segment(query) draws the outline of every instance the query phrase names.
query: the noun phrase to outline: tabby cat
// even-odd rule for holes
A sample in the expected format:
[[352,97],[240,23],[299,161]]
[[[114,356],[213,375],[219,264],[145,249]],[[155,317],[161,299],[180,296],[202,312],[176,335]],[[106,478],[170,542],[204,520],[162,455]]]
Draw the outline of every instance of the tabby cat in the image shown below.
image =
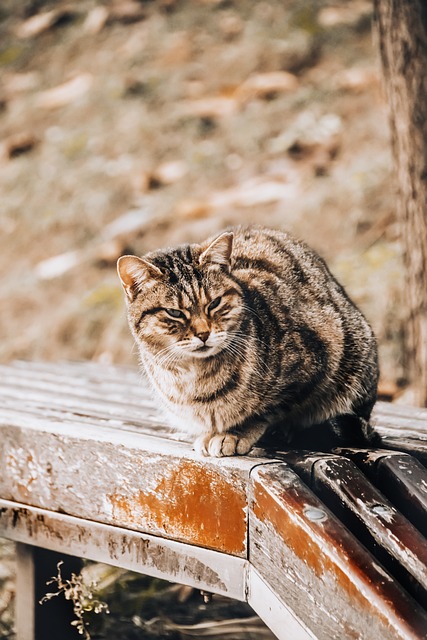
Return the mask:
[[118,260],[118,272],[126,294],[129,324],[140,351],[141,360],[147,375],[175,426],[182,428],[195,439],[195,449],[201,454],[220,457],[247,453],[268,429],[280,432],[286,443],[296,433],[313,425],[328,423],[336,431],[348,432],[346,444],[359,445],[372,439],[369,419],[376,396],[378,373],[376,340],[369,324],[328,269],[324,261],[310,248],[287,233],[257,226],[232,228],[201,244],[186,245],[149,253],[143,257],[123,256]]

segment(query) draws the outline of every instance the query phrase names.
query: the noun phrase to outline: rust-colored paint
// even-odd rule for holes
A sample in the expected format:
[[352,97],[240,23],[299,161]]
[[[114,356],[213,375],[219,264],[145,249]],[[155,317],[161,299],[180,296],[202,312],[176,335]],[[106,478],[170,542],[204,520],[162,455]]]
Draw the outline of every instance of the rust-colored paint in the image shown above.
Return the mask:
[[220,473],[192,460],[182,460],[173,468],[169,468],[159,480],[154,490],[146,491],[141,490],[131,495],[125,495],[118,491],[109,496],[112,507],[114,523],[129,528],[135,527],[148,533],[164,535],[169,538],[243,557],[246,553],[247,505],[246,494],[236,481],[226,478]]
[[[262,522],[271,526],[286,545],[320,580],[327,575],[333,578],[338,589],[346,593],[353,607],[357,607],[368,615],[380,616],[383,620],[386,628],[390,623],[388,615],[392,610],[401,623],[412,618],[410,600],[399,601],[398,612],[395,607],[396,602],[395,598],[396,594],[392,583],[380,577],[367,557],[337,524],[329,516],[322,524],[309,522],[303,512],[308,497],[292,486],[287,486],[279,496],[268,490],[269,478],[264,478],[262,482],[254,481],[252,510],[255,516]],[[360,588],[363,582],[366,588]],[[356,580],[350,579],[351,574]]]
[[[252,507],[254,514],[261,522],[270,523],[285,545],[290,548],[319,578],[326,571],[331,571],[335,574],[342,573],[336,565],[331,562],[321,549],[315,533],[310,534],[301,524],[305,519],[303,515],[303,502],[294,499],[292,489],[287,488],[286,497],[286,502],[281,504],[270,494],[266,488],[256,481],[254,487],[254,501]],[[345,582],[350,582],[344,574]]]

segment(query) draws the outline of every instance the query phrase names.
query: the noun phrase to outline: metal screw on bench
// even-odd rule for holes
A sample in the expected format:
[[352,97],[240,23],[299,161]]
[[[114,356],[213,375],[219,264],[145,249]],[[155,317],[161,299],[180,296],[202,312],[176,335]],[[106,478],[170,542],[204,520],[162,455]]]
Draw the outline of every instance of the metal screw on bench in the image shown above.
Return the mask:
[[304,514],[309,520],[314,522],[315,521],[317,522],[325,520],[327,518],[327,514],[322,510],[318,508],[314,507],[306,507],[304,510]]
[[212,601],[213,594],[209,592],[202,590],[200,590],[200,594],[202,595],[204,603],[208,604],[209,603]]
[[379,504],[372,507],[372,511],[379,515],[383,515],[391,513],[391,512],[390,508],[385,505],[384,505]]

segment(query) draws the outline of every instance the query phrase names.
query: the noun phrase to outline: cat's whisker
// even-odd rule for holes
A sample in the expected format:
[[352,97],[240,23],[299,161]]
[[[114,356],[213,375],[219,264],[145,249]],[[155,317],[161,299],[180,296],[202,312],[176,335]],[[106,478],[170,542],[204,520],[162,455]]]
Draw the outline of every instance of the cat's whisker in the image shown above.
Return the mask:
[[243,303],[241,306],[242,308],[256,316],[262,323],[263,321],[263,320],[255,310],[247,304]]
[[[237,346],[238,343],[246,348],[248,347],[248,338],[247,336],[243,334],[241,335],[235,334],[234,337],[235,338],[234,342]],[[261,368],[264,368],[264,372],[270,374],[274,377],[274,374],[270,367],[269,367],[265,361],[259,359],[257,363]]]
[[179,357],[176,351],[174,343],[163,349],[155,355],[155,360],[158,366],[165,368],[169,365],[177,361]]
[[[250,338],[251,340],[253,339],[264,346],[268,349],[270,349],[271,345],[270,345],[257,336],[252,336],[251,334]],[[247,334],[240,331],[236,331],[233,335],[239,336],[245,339],[246,340],[248,340],[248,336]]]

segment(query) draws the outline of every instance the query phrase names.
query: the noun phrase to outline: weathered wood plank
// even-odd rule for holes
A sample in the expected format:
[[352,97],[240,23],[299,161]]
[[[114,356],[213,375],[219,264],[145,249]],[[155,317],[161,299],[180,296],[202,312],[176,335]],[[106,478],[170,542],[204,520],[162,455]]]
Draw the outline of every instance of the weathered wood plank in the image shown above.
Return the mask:
[[1,394],[5,398],[24,400],[32,399],[33,401],[44,402],[49,398],[58,403],[62,401],[75,404],[88,403],[94,403],[99,405],[101,400],[105,399],[107,406],[117,410],[117,408],[124,410],[129,406],[135,409],[156,409],[156,404],[149,396],[143,393],[139,396],[118,388],[99,389],[95,385],[78,387],[73,388],[62,382],[58,383],[40,382],[19,386],[13,380],[9,380],[7,384],[1,382]]
[[[320,498],[387,569],[422,605],[427,605],[427,545],[425,539],[419,532],[366,477],[351,460],[333,454],[307,453],[302,452],[286,454],[282,457],[309,485]],[[343,449],[361,457],[380,457],[388,452]]]
[[412,522],[423,535],[427,538],[427,470],[417,459],[410,455],[394,451],[380,450],[342,449],[341,453],[355,462],[362,470],[388,498],[399,511]]
[[147,403],[156,406],[146,381],[136,375],[134,380],[128,381],[121,378],[121,370],[117,369],[117,380],[98,380],[82,376],[75,378],[63,375],[46,374],[42,377],[30,369],[24,373],[14,369],[0,366],[0,382],[2,389],[15,389],[15,393],[25,396],[26,391],[30,390],[51,393],[57,393],[79,398],[98,398],[103,397],[107,400],[116,400],[120,403],[125,404],[127,400],[138,405]]
[[427,410],[414,407],[408,407],[381,402],[378,402],[374,409],[372,423],[375,429],[382,436],[384,448],[406,452],[415,456],[421,460],[427,466]]
[[62,422],[72,422],[76,424],[80,422],[97,423],[118,428],[170,438],[182,439],[183,434],[179,434],[165,424],[160,415],[151,407],[139,407],[135,409],[131,406],[114,406],[107,402],[103,405],[87,401],[76,401],[72,398],[57,396],[50,402],[47,394],[40,396],[36,396],[31,392],[29,392],[24,400],[12,393],[5,397],[0,393],[0,420],[6,421],[10,424],[19,424],[20,416],[25,415],[29,417],[39,418],[44,417]]
[[410,406],[387,402],[382,401],[378,401],[374,408],[373,415],[374,419],[380,419],[388,416],[391,418],[395,418],[396,416],[422,422],[419,426],[420,429],[425,432],[427,431],[427,410],[426,408]]
[[381,489],[386,493],[401,512],[412,521],[425,537],[427,537],[427,471],[418,461],[412,457],[401,455],[384,457],[379,462],[377,472],[377,480]]
[[[247,599],[280,638],[349,638],[376,637],[389,640],[427,637],[427,621],[425,613],[309,490],[287,466],[265,458],[201,459],[164,424],[147,388],[136,369],[100,365],[96,363],[16,363],[12,366],[0,365],[0,510],[0,536],[3,528],[12,539],[97,560],[155,575],[240,599]],[[427,458],[427,411],[378,403],[374,420],[390,447],[416,448],[420,459]],[[424,557],[421,552],[412,568],[420,581]],[[398,550],[398,543],[394,553],[400,558],[410,547]],[[384,465],[384,482],[393,470]],[[334,464],[335,456],[329,456],[327,464]]]
[[132,531],[126,528],[115,527],[9,501],[0,499],[0,536],[13,539],[25,545],[44,548],[64,554],[73,554],[81,557],[176,582],[243,601],[246,599],[246,584],[247,562],[243,558],[232,557],[218,552]]
[[248,570],[248,586],[247,590],[248,602],[254,610],[268,625],[279,640],[315,640],[317,636],[313,633],[277,595],[271,588],[262,578],[259,573],[253,566],[249,565]]
[[21,416],[21,427],[0,425],[0,492],[1,497],[30,505],[189,543],[244,557],[246,553],[247,521],[247,487],[251,468],[263,461],[253,458],[199,459],[189,445],[151,436],[136,434],[98,425],[79,424],[77,430],[72,428],[72,424],[57,422],[47,419]]
[[[101,376],[102,367],[97,366],[99,381],[95,376],[85,375],[71,376],[68,367],[64,365],[65,373],[47,371],[39,378],[38,366],[33,371],[33,363],[28,363],[26,368],[16,370],[16,366],[0,367],[0,407],[0,419],[11,419],[10,411],[17,410],[14,424],[22,412],[49,415],[59,420],[74,420],[95,418],[99,422],[106,421],[118,428],[162,434],[182,439],[185,434],[176,433],[167,425],[149,391],[146,383],[142,383],[135,369],[134,374],[129,380],[121,378],[122,368],[115,368],[116,379],[104,381]],[[81,367],[70,367],[79,370],[85,368]],[[5,415],[5,408],[10,412]]]
[[[153,407],[153,416],[157,410],[146,383],[136,368],[128,367],[106,366],[95,363],[32,363],[18,362],[10,366],[0,366],[0,386],[14,387],[18,398],[24,399],[28,390],[43,391],[51,395],[55,393],[78,397],[85,404],[84,398],[95,400],[101,396],[108,402],[118,402],[124,410],[127,404],[131,405],[137,412],[139,407]],[[423,461],[427,460],[427,410],[379,402],[374,409],[373,422],[385,440],[387,446],[410,451],[410,448],[419,447]],[[121,413],[122,408],[111,406],[112,410]]]
[[[364,543],[424,606],[427,606],[427,547],[425,539],[413,526],[366,478],[349,459],[333,460],[318,460],[313,467],[313,486],[318,494],[339,516],[357,535]],[[356,518],[354,523],[351,516]]]
[[[35,577],[35,565],[33,552],[33,548],[29,545],[21,543],[16,543],[16,605],[15,620],[16,632],[18,640],[34,640],[35,634],[35,612],[36,600]],[[4,537],[8,537],[3,529],[0,524],[0,532]]]
[[427,626],[427,614],[412,600],[333,515],[284,463],[260,466],[252,472],[253,486],[249,535],[251,564],[277,595],[312,632],[320,640],[335,638],[417,639],[425,637]]
[[[79,636],[76,626],[70,625],[75,618],[71,601],[67,601],[62,594],[40,605],[40,600],[52,589],[46,585],[48,581],[57,574],[57,564],[61,562],[61,574],[64,581],[70,578],[72,573],[78,574],[82,567],[82,560],[65,554],[62,548],[60,554],[30,545],[19,541],[16,546],[17,565],[16,592],[16,632],[18,640],[33,640],[38,639],[61,640],[77,640]],[[2,529],[1,518],[4,513],[0,506],[0,533]]]
[[120,378],[135,381],[140,375],[138,368],[134,366],[107,364],[91,361],[77,361],[63,360],[50,362],[40,361],[30,361],[16,360],[10,365],[5,365],[23,373],[33,372],[39,376],[56,374],[61,377],[68,376],[76,378],[83,377],[104,382],[110,379],[117,380],[117,373],[120,372]]

